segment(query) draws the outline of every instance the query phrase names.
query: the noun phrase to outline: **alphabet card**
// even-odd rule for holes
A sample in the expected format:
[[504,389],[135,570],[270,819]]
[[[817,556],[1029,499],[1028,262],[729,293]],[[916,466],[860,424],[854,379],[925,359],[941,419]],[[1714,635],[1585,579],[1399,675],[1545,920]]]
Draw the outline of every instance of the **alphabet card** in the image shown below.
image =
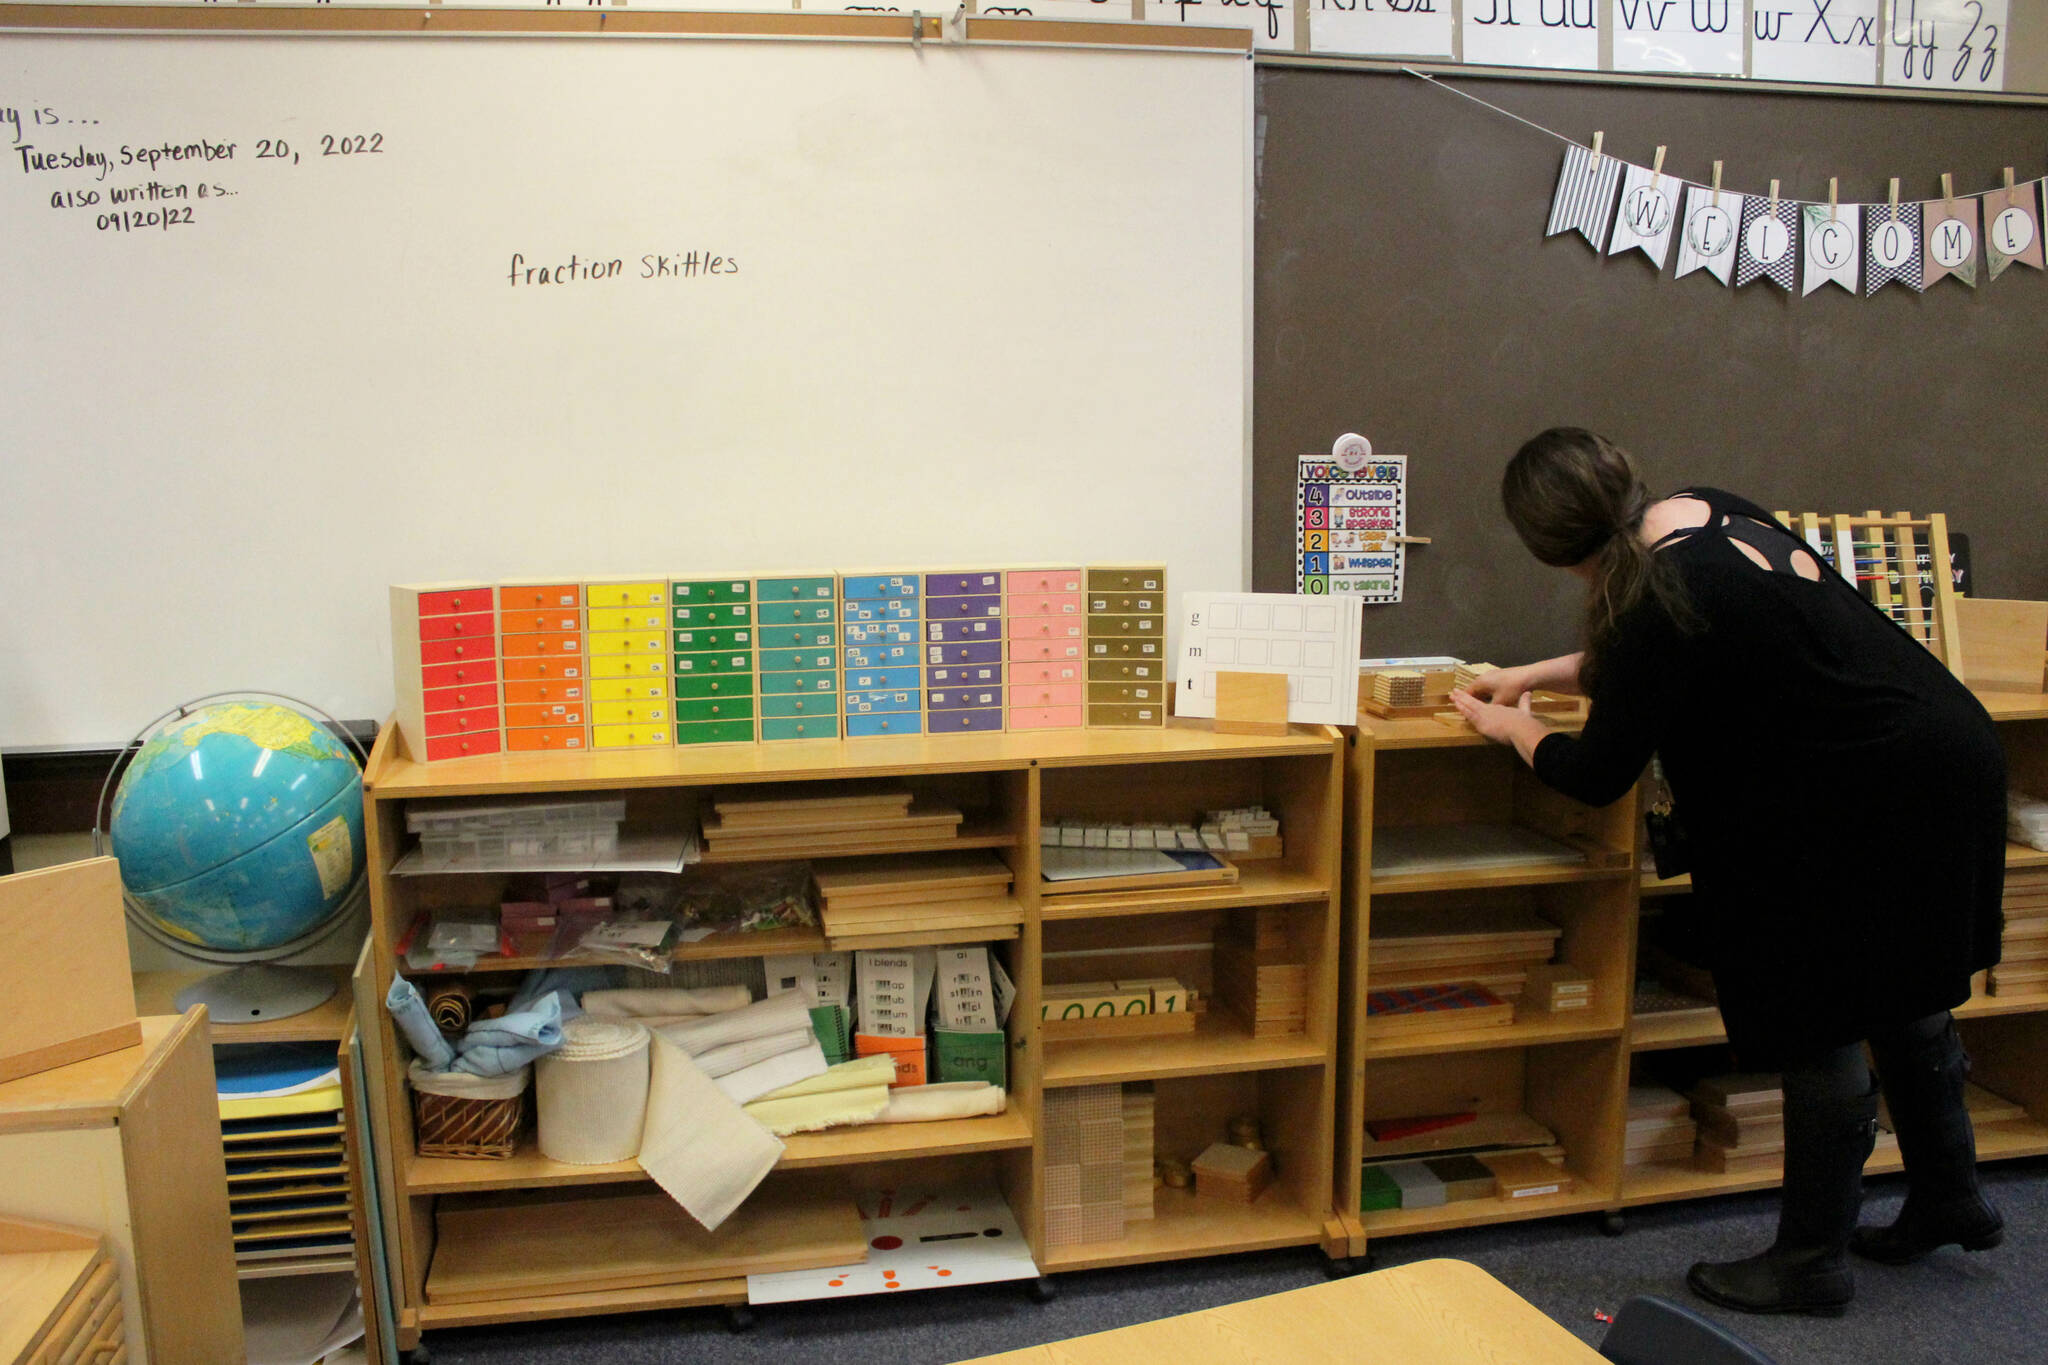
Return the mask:
[[1866,271],[1865,276],[1865,295],[1871,295],[1894,279],[1917,292],[1923,289],[1921,249],[1922,206],[1916,203],[1899,204],[1888,203],[1864,205]]
[[1357,713],[1356,665],[1360,649],[1363,601],[1360,597],[1190,592],[1182,595],[1181,649],[1176,715],[1215,718],[1218,671],[1286,675],[1289,722],[1354,725]]
[[1596,0],[1466,0],[1462,7],[1463,60],[1466,64],[1590,70],[1600,69]]
[[995,1190],[926,1190],[914,1187],[871,1191],[856,1198],[868,1247],[865,1262],[837,1267],[748,1275],[748,1300],[755,1304],[846,1297],[1036,1278],[1039,1273],[1023,1235],[1002,1196]]
[[1805,262],[1801,295],[1809,295],[1826,283],[1833,282],[1853,296],[1857,292],[1860,252],[1859,209],[1857,205],[1803,204],[1802,209],[1805,233]]
[[2008,265],[2017,263],[2041,270],[2044,265],[2040,218],[2035,198],[2036,189],[2048,189],[2048,180],[2020,186],[2009,185],[1982,195],[1985,230],[1985,250],[1991,279],[1995,280]]
[[1973,197],[1958,200],[1932,201],[1924,205],[1924,283],[1928,288],[1942,279],[1951,277],[1972,288],[1977,284],[1977,202]]
[[1406,456],[1376,455],[1363,440],[1343,455],[1303,455],[1297,461],[1297,592],[1312,595],[1354,595],[1367,602],[1382,604],[1401,601],[1405,563],[1406,509]]
[[1750,75],[1753,79],[1817,83],[1868,85],[1877,84],[1881,25],[1878,0],[1781,0],[1753,7]]
[[1311,0],[1309,19],[1309,44],[1311,51],[1382,56],[1421,56],[1450,57],[1454,55],[1454,16],[1451,0],[1393,0],[1393,4],[1374,4],[1372,0]]
[[1738,238],[1735,286],[1739,288],[1762,276],[1787,291],[1792,288],[1797,265],[1798,206],[1792,201],[1779,198],[1753,195],[1745,198],[1742,211],[1742,227]]
[[1658,170],[1628,165],[1621,190],[1621,209],[1613,226],[1608,255],[1618,255],[1637,247],[1661,270],[1665,261],[1676,216],[1676,205],[1680,182]]
[[1615,70],[1738,76],[1744,75],[1746,6],[1739,0],[1610,0],[1613,65]]
[[1683,226],[1680,233],[1680,245],[1674,278],[1681,278],[1694,271],[1704,269],[1724,285],[1730,283],[1735,254],[1738,216],[1742,211],[1743,195],[1718,191],[1698,183],[1687,186]]

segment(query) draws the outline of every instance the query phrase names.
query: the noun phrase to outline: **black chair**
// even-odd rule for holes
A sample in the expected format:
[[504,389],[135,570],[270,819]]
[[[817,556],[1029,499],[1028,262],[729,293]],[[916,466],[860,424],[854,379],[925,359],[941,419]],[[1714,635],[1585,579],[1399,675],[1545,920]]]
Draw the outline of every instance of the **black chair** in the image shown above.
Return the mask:
[[1627,1301],[1616,1315],[1601,1344],[1600,1355],[1618,1365],[1776,1365],[1771,1358],[1712,1321],[1676,1303],[1653,1295],[1639,1295]]

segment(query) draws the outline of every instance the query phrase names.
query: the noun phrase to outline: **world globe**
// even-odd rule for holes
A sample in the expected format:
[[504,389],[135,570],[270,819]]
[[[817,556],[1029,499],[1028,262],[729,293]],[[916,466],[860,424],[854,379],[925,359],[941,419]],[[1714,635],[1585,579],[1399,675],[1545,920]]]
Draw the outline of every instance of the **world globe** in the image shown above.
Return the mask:
[[255,960],[279,954],[320,927],[340,910],[366,868],[361,771],[349,750],[315,719],[291,707],[271,703],[225,702],[190,711],[156,729],[137,752],[115,791],[110,824],[112,843],[133,915],[171,947],[186,946],[208,960]]

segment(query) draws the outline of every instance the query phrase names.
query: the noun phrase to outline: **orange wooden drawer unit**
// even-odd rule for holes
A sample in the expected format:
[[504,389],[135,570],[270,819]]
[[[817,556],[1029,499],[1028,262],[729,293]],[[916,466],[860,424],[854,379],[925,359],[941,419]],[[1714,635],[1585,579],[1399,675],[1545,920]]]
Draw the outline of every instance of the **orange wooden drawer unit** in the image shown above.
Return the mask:
[[503,722],[495,589],[485,583],[394,586],[390,591],[396,707],[399,727],[409,753],[417,760],[430,761],[495,753],[501,749]]
[[524,581],[499,585],[500,623],[503,660],[505,747],[513,752],[580,751],[588,747],[588,681],[581,584],[552,581]]

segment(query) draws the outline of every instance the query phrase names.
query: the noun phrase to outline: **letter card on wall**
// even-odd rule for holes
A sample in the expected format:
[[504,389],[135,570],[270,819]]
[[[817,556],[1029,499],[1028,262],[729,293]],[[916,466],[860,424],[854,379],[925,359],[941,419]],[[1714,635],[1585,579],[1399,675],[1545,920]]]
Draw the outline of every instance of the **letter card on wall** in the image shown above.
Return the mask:
[[1297,592],[1309,595],[1352,595],[1371,605],[1401,602],[1405,564],[1406,506],[1406,457],[1373,454],[1361,460],[1309,454],[1299,458],[1297,486]]

